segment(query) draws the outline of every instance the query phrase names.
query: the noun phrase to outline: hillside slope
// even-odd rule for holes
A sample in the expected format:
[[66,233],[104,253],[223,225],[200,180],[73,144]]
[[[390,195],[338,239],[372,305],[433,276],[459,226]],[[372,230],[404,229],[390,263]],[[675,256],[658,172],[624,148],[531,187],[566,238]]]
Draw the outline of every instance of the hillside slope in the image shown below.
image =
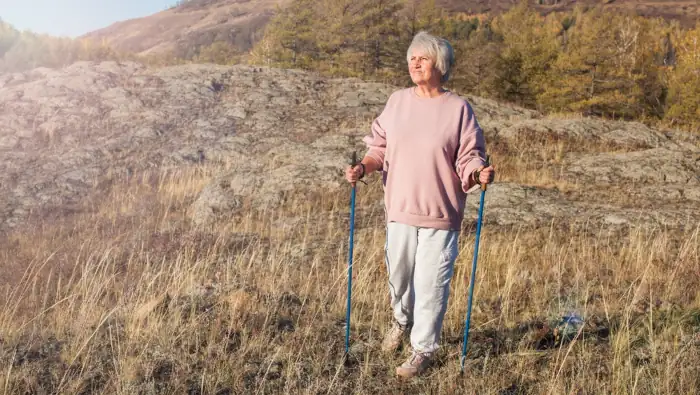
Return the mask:
[[365,152],[361,139],[395,87],[352,79],[329,79],[305,72],[241,66],[187,65],[152,70],[138,63],[84,62],[63,68],[0,75],[0,356],[5,394],[123,394],[378,393],[485,394],[558,393],[685,393],[700,386],[700,300],[696,291],[700,288],[700,138],[632,123],[583,118],[550,118],[528,110],[467,95],[486,134],[487,147],[499,175],[486,194],[466,373],[459,375],[478,195],[469,195],[439,353],[426,378],[398,383],[393,369],[407,357],[407,347],[397,354],[381,353],[382,332],[390,325],[385,257],[384,213],[380,178],[372,174],[358,187],[349,357],[344,352],[350,188],[341,175],[351,151]]
[[232,0],[196,0],[146,17],[133,19],[116,23],[108,27],[86,34],[84,37],[106,42],[113,47],[119,50],[144,54],[171,52],[180,57],[192,56],[190,52],[197,46],[210,44],[217,41],[226,41],[232,43],[241,50],[248,50],[261,35],[261,29],[271,17],[277,5],[284,5],[288,0],[254,0],[250,1]]
[[[220,175],[228,187],[221,189],[222,182],[214,182],[192,209],[196,223],[216,221],[216,213],[233,213],[241,197],[254,208],[283,205],[285,193],[293,192],[296,184],[281,181],[291,177],[307,187],[339,187],[341,180],[340,172],[350,150],[361,148],[360,139],[394,87],[347,79],[329,79],[303,72],[241,66],[190,65],[151,70],[137,63],[81,62],[60,70],[38,69],[25,73],[5,74],[0,79],[0,151],[4,159],[0,164],[0,226],[18,226],[28,215],[62,208],[68,211],[109,183],[147,171],[209,163],[235,166],[235,172]],[[498,223],[541,222],[555,217],[625,223],[638,219],[674,226],[700,215],[696,208],[700,198],[700,146],[688,137],[682,139],[639,124],[598,120],[544,118],[532,111],[470,97],[497,161],[501,160],[501,185],[493,186],[492,204],[503,209],[490,213]]]
[[[162,53],[172,51],[177,57],[190,57],[198,46],[211,44],[216,41],[228,41],[243,51],[248,50],[262,35],[262,29],[274,13],[277,6],[284,6],[290,0],[192,0],[179,6],[145,17],[119,22],[105,28],[89,33],[85,37],[105,41],[115,49],[143,54]],[[679,21],[686,27],[694,26],[700,14],[700,7],[695,0],[648,1],[618,0],[606,2],[603,6],[611,12],[629,11],[650,17],[659,17]],[[438,0],[437,4],[452,12],[463,12],[471,14],[497,14],[505,11],[519,2],[512,0],[470,0],[466,1]],[[572,10],[577,4],[592,7],[601,4],[595,0],[573,1],[556,1],[548,0],[543,2],[530,1],[536,9],[544,14],[552,12]]]

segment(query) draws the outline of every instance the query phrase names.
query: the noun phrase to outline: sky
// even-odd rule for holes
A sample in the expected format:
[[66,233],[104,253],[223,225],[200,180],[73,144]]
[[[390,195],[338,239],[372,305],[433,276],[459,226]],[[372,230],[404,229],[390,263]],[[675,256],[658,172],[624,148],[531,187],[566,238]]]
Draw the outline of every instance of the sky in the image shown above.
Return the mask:
[[45,33],[58,36],[76,37],[85,33],[99,29],[118,21],[149,15],[166,9],[175,4],[177,0],[0,0],[0,19],[12,25],[19,30],[30,30],[37,33]]

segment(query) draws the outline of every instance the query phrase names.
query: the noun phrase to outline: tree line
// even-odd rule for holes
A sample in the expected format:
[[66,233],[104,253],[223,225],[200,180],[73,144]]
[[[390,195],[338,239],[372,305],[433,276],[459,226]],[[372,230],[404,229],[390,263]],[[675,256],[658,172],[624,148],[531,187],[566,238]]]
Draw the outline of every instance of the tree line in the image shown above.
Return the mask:
[[164,66],[187,63],[202,63],[235,64],[244,61],[242,52],[236,48],[234,44],[222,41],[217,41],[207,45],[203,45],[180,52],[188,55],[179,57],[175,52],[167,52],[149,55],[139,55],[129,52],[116,50],[103,40],[98,40],[85,38],[79,39],[56,37],[44,34],[39,34],[29,31],[20,31],[0,19],[0,73],[19,72],[39,67],[60,68],[79,61],[104,61],[108,60],[121,61],[136,61],[155,66]]
[[447,13],[430,0],[292,0],[288,7],[276,15],[267,26],[264,37],[251,52],[249,61],[255,64],[313,70],[336,76],[351,76],[403,85],[410,84],[406,67],[406,50],[416,32],[425,30],[449,40],[455,49],[457,62],[448,89],[510,102],[549,113],[572,113],[666,124],[698,131],[700,124],[700,25],[692,29],[682,29],[678,23],[628,14],[603,12],[602,7],[541,15],[524,2],[495,17]]
[[39,67],[61,67],[82,60],[97,60],[118,59],[124,56],[103,43],[98,43],[88,40],[81,40],[55,37],[43,34],[38,34],[28,31],[20,31],[0,19],[0,73],[7,72],[16,72]]

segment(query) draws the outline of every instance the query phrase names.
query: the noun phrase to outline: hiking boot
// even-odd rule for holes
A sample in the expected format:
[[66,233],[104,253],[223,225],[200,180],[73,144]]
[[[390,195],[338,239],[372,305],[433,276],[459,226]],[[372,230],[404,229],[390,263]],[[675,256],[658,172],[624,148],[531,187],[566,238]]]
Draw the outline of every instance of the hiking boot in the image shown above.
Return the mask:
[[428,353],[421,353],[413,352],[412,354],[401,366],[397,367],[396,372],[397,375],[404,378],[411,378],[421,374],[430,364],[432,358],[432,354]]
[[400,325],[397,321],[393,321],[392,325],[386,333],[381,346],[383,352],[392,352],[397,350],[402,343],[405,334],[407,330],[407,325],[405,326]]

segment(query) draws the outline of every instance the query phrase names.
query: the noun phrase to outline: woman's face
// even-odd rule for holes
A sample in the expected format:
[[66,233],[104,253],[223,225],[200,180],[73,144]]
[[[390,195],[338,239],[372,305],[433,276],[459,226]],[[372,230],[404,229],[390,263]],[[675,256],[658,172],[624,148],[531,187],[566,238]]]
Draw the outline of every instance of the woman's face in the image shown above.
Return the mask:
[[440,85],[441,75],[440,71],[435,66],[435,62],[426,51],[418,49],[412,51],[409,61],[409,72],[413,82],[417,85],[438,86]]

